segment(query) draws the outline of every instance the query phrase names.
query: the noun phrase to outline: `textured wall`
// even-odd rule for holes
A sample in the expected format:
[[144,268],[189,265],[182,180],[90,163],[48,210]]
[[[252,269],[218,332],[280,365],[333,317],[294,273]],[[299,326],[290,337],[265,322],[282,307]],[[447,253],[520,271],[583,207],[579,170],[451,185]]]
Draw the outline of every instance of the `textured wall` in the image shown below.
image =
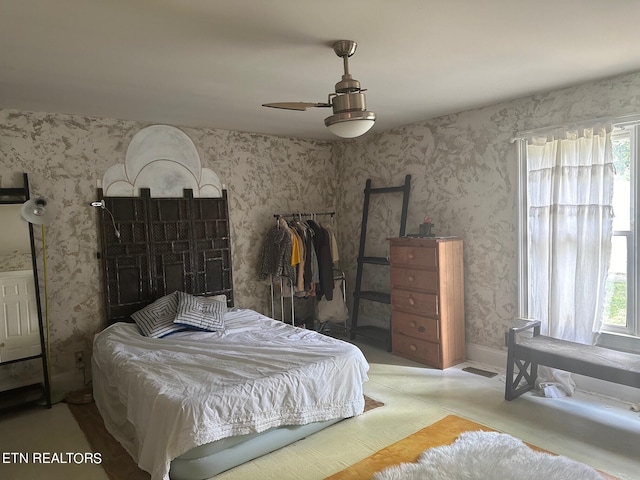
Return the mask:
[[6,255],[0,255],[0,272],[22,270],[32,270],[32,259],[30,253],[26,254],[17,251],[12,254]]
[[[4,110],[0,114],[0,169],[4,187],[15,176],[19,181],[21,172],[28,172],[32,194],[47,197],[57,209],[56,220],[46,229],[49,312],[51,327],[51,358],[53,374],[74,370],[73,351],[82,350],[88,353],[94,333],[103,327],[102,316],[100,264],[96,258],[98,213],[88,205],[96,196],[96,182],[112,164],[123,163],[127,147],[134,134],[147,125],[135,122],[56,114],[32,113]],[[231,225],[235,296],[238,305],[267,312],[268,288],[257,282],[257,268],[264,231],[272,225],[274,212],[335,210],[335,164],[330,143],[279,138],[219,130],[184,128],[198,149],[203,166],[214,170],[228,189]],[[13,367],[14,377],[20,373]]]
[[[640,112],[640,74],[630,74],[425,121],[390,131],[377,133],[352,142],[341,144],[339,150],[338,206],[343,258],[350,259],[348,285],[351,293],[354,285],[364,186],[367,178],[371,178],[373,186],[401,185],[406,174],[413,175],[407,229],[407,233],[417,233],[419,224],[427,213],[433,218],[436,234],[462,236],[465,241],[465,296],[467,341],[488,347],[503,348],[505,332],[517,312],[517,150],[510,140],[518,131],[558,125],[596,118]],[[368,225],[367,254],[386,256],[388,251],[387,237],[397,235],[400,215],[400,197],[386,199],[373,208]],[[381,324],[388,308],[370,303],[361,312],[372,324]],[[374,285],[388,285],[388,274],[371,266]]]

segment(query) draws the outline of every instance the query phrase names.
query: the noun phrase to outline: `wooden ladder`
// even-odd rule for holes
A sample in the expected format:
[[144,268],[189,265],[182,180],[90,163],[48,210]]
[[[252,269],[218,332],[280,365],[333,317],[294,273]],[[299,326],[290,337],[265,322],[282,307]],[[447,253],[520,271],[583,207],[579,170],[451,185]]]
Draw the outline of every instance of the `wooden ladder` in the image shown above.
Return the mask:
[[360,300],[364,300],[387,304],[390,304],[390,293],[362,290],[363,268],[365,264],[384,266],[389,266],[389,257],[379,257],[365,256],[365,249],[370,196],[375,194],[402,193],[402,207],[399,232],[401,238],[405,233],[410,187],[411,175],[406,175],[404,184],[396,187],[387,187],[371,188],[371,179],[367,179],[364,194],[364,201],[359,250],[357,261],[357,271],[354,294],[350,333],[350,339],[355,339],[357,334],[384,343],[388,351],[391,347],[391,340],[390,329],[366,325],[358,326]]

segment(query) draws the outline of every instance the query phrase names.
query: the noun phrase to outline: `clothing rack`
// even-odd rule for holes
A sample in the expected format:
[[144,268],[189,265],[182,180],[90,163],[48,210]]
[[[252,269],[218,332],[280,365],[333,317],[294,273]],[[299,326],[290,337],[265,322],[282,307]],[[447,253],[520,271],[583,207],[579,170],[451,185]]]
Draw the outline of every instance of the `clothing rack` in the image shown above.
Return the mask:
[[[286,322],[285,313],[285,298],[289,299],[290,305],[291,324],[295,324],[295,300],[299,298],[307,298],[305,297],[300,297],[294,293],[295,286],[292,278],[286,275],[282,275],[277,278],[271,278],[270,285],[271,313],[272,317],[275,318],[275,309],[276,303],[279,303],[281,320]],[[334,210],[324,212],[305,212],[277,213],[272,216],[278,221],[290,219],[303,221],[304,219],[315,220],[319,216],[329,216],[333,220],[336,214]],[[341,294],[342,300],[346,303],[345,275],[343,271],[334,267],[332,270],[333,276],[332,286],[336,280],[341,280],[342,284]],[[289,290],[288,294],[283,294],[283,287],[287,287]],[[279,286],[280,294],[278,299],[275,291]],[[324,329],[326,325],[322,324],[320,329]],[[345,321],[345,333],[346,331],[346,319]]]
[[[332,219],[336,214],[335,210],[330,212],[304,212],[286,213],[273,214],[274,218],[278,219],[283,218],[295,218],[310,217],[314,218],[317,216],[330,216]],[[291,313],[291,325],[295,324],[295,317],[294,296],[293,292],[294,288],[293,281],[291,278],[284,276],[279,279],[281,293],[285,283],[288,283],[291,293],[290,297]],[[272,317],[275,313],[275,299],[274,284],[272,280],[270,283],[271,309]],[[280,294],[280,306],[281,320],[285,322],[284,307],[284,295]],[[285,281],[283,282],[283,277]]]
[[[281,321],[285,322],[285,318],[284,307],[285,309],[284,300],[285,297],[282,292],[286,282],[288,282],[290,291],[291,320],[291,325],[295,325],[295,317],[294,294],[294,289],[293,282],[291,278],[284,276],[279,277],[280,295],[280,307]],[[271,311],[272,318],[275,318],[275,287],[273,277],[270,282]],[[286,280],[283,283],[283,277]]]
[[334,211],[330,212],[308,213],[300,212],[284,214],[274,214],[274,218],[280,218],[293,217],[291,218],[300,217],[304,217],[325,216],[329,216],[334,217],[336,213],[337,212]]

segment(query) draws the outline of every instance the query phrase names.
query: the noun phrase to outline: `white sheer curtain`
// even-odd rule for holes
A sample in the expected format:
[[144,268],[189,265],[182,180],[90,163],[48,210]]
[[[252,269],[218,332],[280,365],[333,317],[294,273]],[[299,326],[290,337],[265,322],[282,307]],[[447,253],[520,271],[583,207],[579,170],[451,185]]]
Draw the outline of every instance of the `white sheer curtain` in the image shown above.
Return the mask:
[[528,226],[529,317],[541,320],[543,334],[580,343],[593,344],[602,323],[605,284],[611,248],[612,226],[612,201],[614,174],[610,125],[568,130],[544,136],[529,137],[526,148],[528,207]]

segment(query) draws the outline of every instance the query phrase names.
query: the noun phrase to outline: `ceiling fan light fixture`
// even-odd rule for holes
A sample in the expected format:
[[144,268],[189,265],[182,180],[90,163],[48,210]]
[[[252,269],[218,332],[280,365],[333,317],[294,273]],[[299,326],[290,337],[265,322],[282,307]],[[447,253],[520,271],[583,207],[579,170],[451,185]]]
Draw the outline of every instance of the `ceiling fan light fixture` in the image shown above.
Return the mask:
[[333,134],[343,138],[354,138],[362,135],[370,130],[374,125],[376,118],[376,113],[367,110],[365,93],[353,93],[341,94],[333,96],[332,103],[334,114],[325,119],[325,124]]
[[324,123],[333,134],[343,138],[353,138],[361,136],[370,130],[374,125],[376,117],[375,113],[368,111],[354,111],[348,112],[338,113],[326,118]]

